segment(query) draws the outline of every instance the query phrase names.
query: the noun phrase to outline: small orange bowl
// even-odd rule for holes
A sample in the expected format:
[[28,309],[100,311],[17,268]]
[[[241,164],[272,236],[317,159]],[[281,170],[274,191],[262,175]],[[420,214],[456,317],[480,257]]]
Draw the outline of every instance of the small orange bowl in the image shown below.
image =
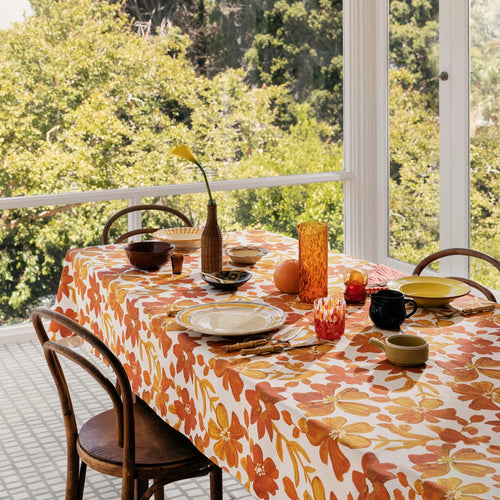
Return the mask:
[[142,241],[129,243],[125,248],[126,255],[131,265],[141,270],[152,271],[156,271],[166,263],[175,247],[171,244],[167,242],[150,240],[152,241]]

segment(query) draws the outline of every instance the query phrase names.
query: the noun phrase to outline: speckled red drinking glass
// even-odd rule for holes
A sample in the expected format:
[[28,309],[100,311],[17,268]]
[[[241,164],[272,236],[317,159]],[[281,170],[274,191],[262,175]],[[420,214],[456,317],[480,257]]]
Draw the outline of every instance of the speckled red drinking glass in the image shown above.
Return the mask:
[[316,334],[320,339],[333,340],[337,340],[343,335],[345,328],[345,323],[346,305],[345,300],[342,296],[321,297],[314,301],[314,322]]

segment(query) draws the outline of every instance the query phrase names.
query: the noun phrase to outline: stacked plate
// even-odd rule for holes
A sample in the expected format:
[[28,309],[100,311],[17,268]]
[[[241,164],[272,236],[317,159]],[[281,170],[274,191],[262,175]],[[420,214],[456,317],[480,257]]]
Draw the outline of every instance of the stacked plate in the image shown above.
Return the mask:
[[187,250],[185,251],[195,250],[201,247],[201,237],[203,229],[196,227],[174,227],[176,228],[161,229],[153,233],[153,237],[159,240],[166,241],[174,245],[176,250]]
[[176,320],[180,325],[201,333],[225,336],[237,336],[265,332],[281,326],[287,317],[281,309],[263,303],[236,301],[210,303],[188,307],[177,314]]

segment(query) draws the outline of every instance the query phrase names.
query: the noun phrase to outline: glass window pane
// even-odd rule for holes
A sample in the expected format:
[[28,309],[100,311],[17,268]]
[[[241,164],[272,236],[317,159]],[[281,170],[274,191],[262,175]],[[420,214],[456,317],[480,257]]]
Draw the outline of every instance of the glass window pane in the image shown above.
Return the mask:
[[[282,1],[217,0],[212,2],[191,2],[188,8],[180,1],[175,9],[158,11],[152,17],[142,2],[123,2],[134,17],[133,31],[128,17],[119,14],[121,2],[94,2],[88,0],[67,7],[55,2],[39,10],[37,17],[29,18],[23,30],[5,30],[0,37],[2,50],[0,151],[8,166],[9,183],[0,175],[0,185],[7,186],[4,196],[132,187],[201,181],[200,172],[170,154],[171,147],[187,142],[213,180],[218,180],[342,170],[342,122],[343,108],[342,77],[342,0]],[[23,182],[29,170],[30,183]]]
[[[500,260],[500,82],[498,74],[500,66],[500,0],[472,0],[471,5],[471,108],[470,112],[471,154],[471,247],[489,254]],[[500,291],[500,274],[493,271],[490,265],[477,262],[475,258],[471,262],[471,278]]]
[[[50,206],[33,209],[5,210],[2,214],[4,226],[14,228],[1,234],[0,247],[2,254],[0,274],[0,326],[28,320],[30,308],[40,305],[52,306],[58,288],[62,262],[68,249],[100,244],[103,225],[112,213],[127,206],[125,201],[99,203],[88,203],[75,206]],[[343,251],[343,197],[342,182],[257,189],[218,193],[218,206],[225,208],[218,213],[219,223],[224,232],[249,229],[260,229],[297,237],[296,226],[304,220],[321,220],[328,223],[330,248]],[[143,203],[160,203],[176,207],[190,218],[195,226],[202,225],[206,207],[206,195],[197,194],[163,198],[144,199]],[[168,227],[168,217],[155,215],[143,215],[142,220],[143,227]],[[126,231],[127,216],[123,216],[110,231],[110,241]],[[182,225],[175,221],[171,220],[173,226]]]
[[[217,0],[209,2],[179,2],[165,14],[160,8],[151,16],[145,2],[99,2],[86,0],[71,3],[47,2],[19,29],[1,30],[0,113],[0,182],[3,197],[8,197],[203,182],[199,169],[170,153],[172,147],[186,142],[206,169],[210,181],[251,178],[343,170],[342,0],[281,1],[273,0]],[[0,324],[27,316],[29,308],[56,291],[62,258],[69,247],[98,244],[103,225],[111,213],[127,203],[123,201],[2,211],[0,249],[6,257],[0,266],[0,307]],[[310,217],[331,223],[331,248],[343,249],[343,191],[340,183],[214,192],[223,230],[258,227],[293,235],[298,222]],[[206,194],[143,201],[164,202],[189,215],[195,225],[204,225]]]
[[389,251],[392,258],[416,264],[420,259],[439,248],[439,121],[438,80],[434,78],[438,73],[438,2],[414,2],[410,0],[392,0],[390,4],[389,45],[389,113],[390,169],[389,203],[390,209],[390,234]]

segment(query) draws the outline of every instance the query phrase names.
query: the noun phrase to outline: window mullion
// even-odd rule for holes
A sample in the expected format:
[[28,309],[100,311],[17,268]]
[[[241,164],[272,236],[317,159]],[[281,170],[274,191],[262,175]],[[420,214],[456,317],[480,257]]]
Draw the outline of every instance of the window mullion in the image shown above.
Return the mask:
[[388,140],[388,80],[387,76],[388,60],[388,0],[349,0],[344,2],[344,140],[345,169],[351,174],[350,180],[346,181],[344,190],[345,238],[345,252],[350,255],[376,262],[383,260],[387,256],[388,226],[388,170],[387,166],[388,158],[387,148]]
[[[446,71],[449,75],[448,79],[439,83],[440,123],[440,248],[468,247],[470,243],[470,183],[469,158],[469,0],[440,0],[439,21],[440,72]],[[443,259],[440,265],[440,274],[468,276],[468,267],[467,260],[462,258]]]

